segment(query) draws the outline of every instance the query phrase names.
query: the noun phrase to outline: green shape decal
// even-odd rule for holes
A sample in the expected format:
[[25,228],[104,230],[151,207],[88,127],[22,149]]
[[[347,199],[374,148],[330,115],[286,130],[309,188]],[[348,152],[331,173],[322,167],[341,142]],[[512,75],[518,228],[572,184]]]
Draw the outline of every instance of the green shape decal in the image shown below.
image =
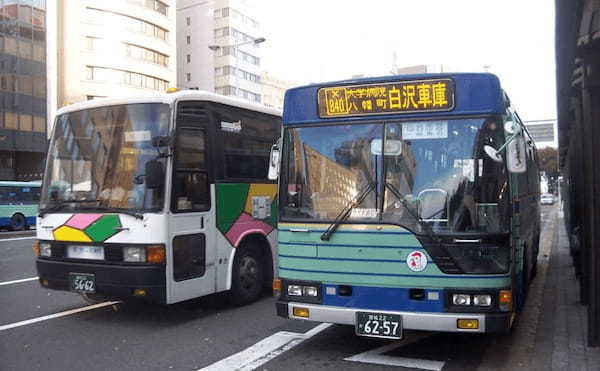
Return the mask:
[[84,230],[87,235],[95,242],[102,242],[120,231],[114,229],[121,227],[120,219],[119,219],[118,215],[104,215],[89,227]]
[[226,234],[227,232],[239,217],[244,210],[249,188],[249,184],[217,184],[216,187],[217,215],[217,226],[221,233]]

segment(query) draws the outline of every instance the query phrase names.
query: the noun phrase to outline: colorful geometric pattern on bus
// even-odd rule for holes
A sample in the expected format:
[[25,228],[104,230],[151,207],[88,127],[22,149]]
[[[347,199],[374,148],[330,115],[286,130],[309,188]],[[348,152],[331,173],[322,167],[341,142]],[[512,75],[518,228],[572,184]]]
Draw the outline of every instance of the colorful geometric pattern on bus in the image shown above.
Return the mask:
[[108,214],[74,214],[65,224],[53,230],[54,239],[59,241],[82,242],[103,242],[121,231],[117,228],[123,227],[118,215]]
[[217,184],[216,189],[217,211],[217,227],[219,230],[233,246],[237,246],[243,236],[247,234],[256,232],[267,235],[275,228],[277,207],[276,206],[277,184],[238,184]]

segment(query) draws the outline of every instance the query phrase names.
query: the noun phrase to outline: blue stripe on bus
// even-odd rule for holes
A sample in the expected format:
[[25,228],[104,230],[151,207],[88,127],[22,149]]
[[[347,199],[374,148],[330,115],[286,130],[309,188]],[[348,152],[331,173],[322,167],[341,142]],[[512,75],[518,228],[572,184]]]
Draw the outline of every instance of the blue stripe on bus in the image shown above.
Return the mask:
[[417,278],[453,279],[489,279],[508,278],[511,276],[509,274],[505,275],[482,276],[468,275],[440,275],[402,274],[380,273],[354,272],[323,271],[319,270],[308,270],[304,269],[288,268],[280,266],[278,268],[282,270],[313,273],[337,274],[352,275],[375,276],[402,277]]
[[400,249],[409,249],[413,250],[422,248],[419,246],[392,246],[370,245],[361,245],[339,244],[319,244],[315,243],[297,242],[281,242],[281,241],[277,244],[284,245],[295,245],[308,246],[327,247],[329,246],[334,247],[340,247],[363,248],[377,248]]
[[[415,235],[412,233],[407,231],[399,232],[376,231],[344,231],[336,230],[335,234],[365,234],[388,235]],[[321,233],[326,232],[326,230],[302,230],[301,233],[311,233],[309,232]],[[285,229],[279,229],[279,232],[298,232],[297,230]]]
[[366,262],[373,262],[396,263],[406,263],[406,260],[396,260],[374,259],[368,259],[346,258],[342,258],[320,257],[310,257],[302,256],[286,255],[280,254],[278,257],[289,258],[316,260],[342,261]]
[[[338,291],[338,285],[328,284],[324,284],[322,291],[323,305],[333,306],[375,311],[380,310],[420,312],[444,312],[444,307],[445,299],[443,290],[425,289],[423,300],[414,300],[410,299],[409,288],[395,288],[352,286],[352,296],[346,296],[337,295]],[[336,294],[327,294],[327,288],[334,288]],[[429,296],[433,297],[437,296],[437,300],[430,300]]]

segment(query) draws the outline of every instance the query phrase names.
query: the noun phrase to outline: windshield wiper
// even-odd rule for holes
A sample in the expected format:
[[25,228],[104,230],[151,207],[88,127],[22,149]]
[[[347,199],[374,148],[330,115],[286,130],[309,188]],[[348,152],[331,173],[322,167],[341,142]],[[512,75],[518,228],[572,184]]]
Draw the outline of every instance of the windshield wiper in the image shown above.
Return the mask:
[[324,241],[328,241],[333,233],[336,231],[340,224],[346,220],[350,216],[351,212],[356,206],[361,204],[368,194],[375,189],[375,185],[371,180],[359,193],[355,198],[355,199],[350,201],[338,215],[333,222],[324,233],[319,237]]
[[142,220],[143,218],[143,213],[138,212],[138,211],[119,208],[108,208],[100,207],[96,209],[104,212],[115,213],[120,213],[132,216],[138,219]]
[[389,182],[384,182],[385,186],[400,202],[408,212],[417,222],[427,234],[434,242],[440,243],[440,239],[436,236],[432,229],[430,225],[425,222],[421,219],[419,217],[414,211],[411,207],[406,200],[405,196],[400,192]]
[[97,200],[77,199],[71,199],[67,200],[62,200],[52,201],[54,202],[58,202],[58,203],[40,210],[38,216],[42,217],[48,213],[61,210],[62,209],[67,205],[65,204],[74,203],[84,203],[99,202],[102,200]]
[[[58,211],[66,207],[70,203],[91,203],[104,201],[99,199],[91,200],[82,199],[80,200],[73,199],[71,200],[63,200],[59,201],[60,203],[53,205],[49,207],[45,208],[39,212],[39,217],[42,217],[46,214],[51,212]],[[109,212],[120,213],[133,216],[137,219],[143,219],[143,214],[139,212],[125,209],[117,208],[108,208],[100,206],[95,207],[85,207],[85,210],[97,210],[105,212]]]

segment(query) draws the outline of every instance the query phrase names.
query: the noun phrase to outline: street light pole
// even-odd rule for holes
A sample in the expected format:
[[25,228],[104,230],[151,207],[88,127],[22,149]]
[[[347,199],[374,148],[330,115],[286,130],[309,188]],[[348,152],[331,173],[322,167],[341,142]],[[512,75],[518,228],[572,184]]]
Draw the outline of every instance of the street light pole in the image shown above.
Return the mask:
[[257,45],[267,40],[263,37],[259,37],[251,40],[239,43],[235,43],[231,45],[219,46],[221,45],[209,45],[208,48],[213,51],[216,51],[220,49],[229,48],[233,51],[233,54],[235,58],[235,69],[234,73],[235,79],[235,95],[238,96],[239,84],[239,54],[240,50],[239,47],[244,45],[251,44]]

